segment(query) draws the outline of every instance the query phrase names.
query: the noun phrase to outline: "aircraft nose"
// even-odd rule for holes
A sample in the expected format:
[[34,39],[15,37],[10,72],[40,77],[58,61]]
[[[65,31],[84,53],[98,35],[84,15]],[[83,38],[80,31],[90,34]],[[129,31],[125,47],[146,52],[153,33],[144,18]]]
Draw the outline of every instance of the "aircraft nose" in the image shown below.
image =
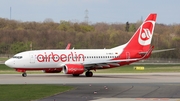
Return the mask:
[[9,60],[5,61],[5,65],[9,67],[12,67],[13,65],[13,63],[11,59],[7,59]]

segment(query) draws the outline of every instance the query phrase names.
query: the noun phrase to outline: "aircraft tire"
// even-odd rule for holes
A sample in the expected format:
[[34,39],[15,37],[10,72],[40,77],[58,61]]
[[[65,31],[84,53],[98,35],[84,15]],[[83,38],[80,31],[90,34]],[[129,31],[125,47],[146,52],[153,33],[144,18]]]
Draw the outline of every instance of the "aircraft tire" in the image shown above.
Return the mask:
[[93,76],[93,72],[89,71],[87,71],[85,75],[87,76],[85,77],[92,77]]
[[28,75],[26,73],[22,73],[22,76],[25,77]]

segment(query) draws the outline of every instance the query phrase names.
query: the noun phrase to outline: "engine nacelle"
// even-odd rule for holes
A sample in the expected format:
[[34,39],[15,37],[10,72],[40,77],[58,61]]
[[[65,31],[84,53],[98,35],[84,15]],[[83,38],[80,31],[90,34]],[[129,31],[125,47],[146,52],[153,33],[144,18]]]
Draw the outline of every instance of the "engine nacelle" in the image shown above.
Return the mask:
[[56,68],[54,69],[48,69],[42,71],[45,73],[60,73],[62,70],[62,68]]
[[83,65],[79,64],[66,64],[63,68],[63,72],[66,74],[82,74],[85,70]]

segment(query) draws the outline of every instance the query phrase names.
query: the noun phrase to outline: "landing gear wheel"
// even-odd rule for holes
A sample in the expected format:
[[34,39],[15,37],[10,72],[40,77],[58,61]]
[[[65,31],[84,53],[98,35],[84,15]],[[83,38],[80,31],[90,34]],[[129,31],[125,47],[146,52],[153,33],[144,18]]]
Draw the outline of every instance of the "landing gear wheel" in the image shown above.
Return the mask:
[[86,77],[92,77],[93,76],[93,72],[89,71],[88,71],[85,73]]
[[81,74],[73,74],[74,77],[77,77]]
[[28,75],[24,72],[23,74],[22,72],[22,76],[25,77]]

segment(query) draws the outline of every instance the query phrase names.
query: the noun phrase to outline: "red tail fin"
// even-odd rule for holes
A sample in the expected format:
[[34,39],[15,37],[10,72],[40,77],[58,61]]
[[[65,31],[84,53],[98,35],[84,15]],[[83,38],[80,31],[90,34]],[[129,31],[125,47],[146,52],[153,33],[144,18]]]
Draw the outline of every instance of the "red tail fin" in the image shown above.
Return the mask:
[[126,45],[125,48],[126,49],[140,50],[147,51],[150,47],[151,42],[154,30],[155,23],[157,14],[150,14],[138,29]]

